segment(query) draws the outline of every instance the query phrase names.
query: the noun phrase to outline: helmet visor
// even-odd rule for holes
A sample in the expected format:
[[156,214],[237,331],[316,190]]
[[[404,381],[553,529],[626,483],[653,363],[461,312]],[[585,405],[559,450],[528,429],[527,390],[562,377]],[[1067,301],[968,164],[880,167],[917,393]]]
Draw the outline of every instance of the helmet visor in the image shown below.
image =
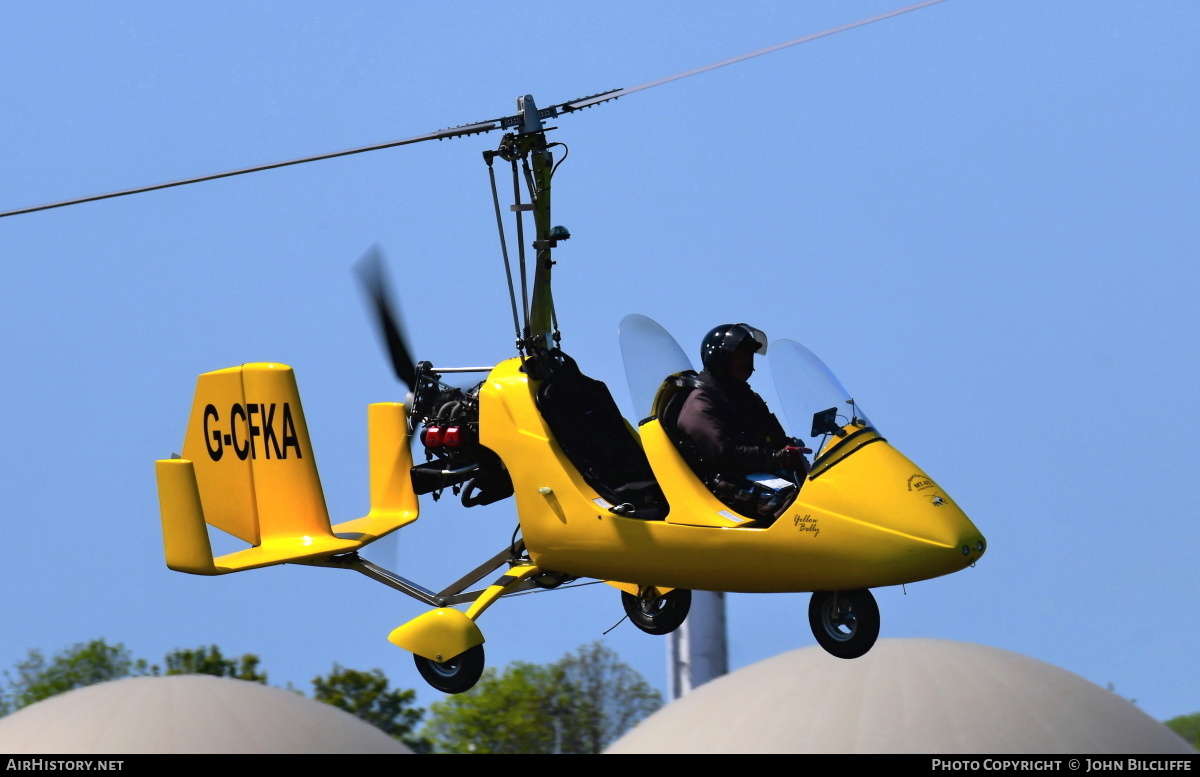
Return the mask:
[[755,344],[753,351],[758,354],[767,354],[768,340],[764,332],[755,328],[742,323],[741,325]]

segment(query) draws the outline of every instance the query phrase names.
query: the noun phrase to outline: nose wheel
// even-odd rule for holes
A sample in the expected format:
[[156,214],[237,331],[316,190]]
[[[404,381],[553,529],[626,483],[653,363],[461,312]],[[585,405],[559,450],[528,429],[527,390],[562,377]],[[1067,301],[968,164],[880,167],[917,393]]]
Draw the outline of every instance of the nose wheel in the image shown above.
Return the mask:
[[674,589],[661,596],[654,596],[654,588],[643,588],[639,596],[635,596],[622,592],[622,602],[627,615],[636,627],[647,633],[655,635],[664,635],[674,631],[684,622],[690,609],[691,593],[690,589]]
[[814,592],[809,603],[809,616],[810,626],[817,641],[827,652],[839,658],[850,659],[860,657],[869,651],[877,639],[880,626],[880,614],[875,600],[868,588],[850,591],[832,592]]
[[460,654],[445,661],[439,662],[414,654],[415,664],[420,674],[433,688],[444,693],[455,694],[465,692],[475,685],[482,675],[485,663],[483,645],[477,645]]

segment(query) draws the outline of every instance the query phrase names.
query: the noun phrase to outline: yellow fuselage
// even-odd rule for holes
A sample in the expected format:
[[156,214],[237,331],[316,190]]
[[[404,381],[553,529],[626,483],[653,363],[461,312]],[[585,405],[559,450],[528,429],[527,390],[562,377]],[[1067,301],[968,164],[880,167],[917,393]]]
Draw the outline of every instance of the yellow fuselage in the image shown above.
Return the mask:
[[515,358],[495,367],[481,391],[481,442],[502,457],[512,478],[524,541],[533,562],[542,569],[583,577],[675,588],[751,592],[781,592],[858,589],[906,583],[953,573],[975,562],[985,550],[984,537],[947,494],[919,468],[870,428],[849,427],[817,456],[812,473],[788,511],[769,527],[756,528],[716,499],[686,465],[655,418],[640,426],[642,443],[671,509],[665,520],[644,520],[614,514],[565,456],[535,406],[537,383],[522,372]]

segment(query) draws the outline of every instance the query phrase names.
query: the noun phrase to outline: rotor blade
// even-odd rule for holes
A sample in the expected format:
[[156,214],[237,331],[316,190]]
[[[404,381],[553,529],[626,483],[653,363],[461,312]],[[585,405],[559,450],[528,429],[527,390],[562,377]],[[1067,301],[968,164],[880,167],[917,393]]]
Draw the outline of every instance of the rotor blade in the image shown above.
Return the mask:
[[589,107],[633,93],[764,55],[900,15],[945,1],[946,0],[925,0],[922,2],[836,27],[715,63],[632,87],[619,89],[553,106],[557,109],[566,112]]
[[380,334],[385,341],[393,369],[398,379],[412,391],[415,385],[416,370],[414,361],[404,335],[398,308],[392,304],[387,288],[386,275],[382,253],[378,246],[372,246],[356,264],[355,269],[372,304]]
[[174,181],[67,200],[2,212],[0,218],[123,196],[158,190],[257,172],[394,147],[435,139],[439,140],[487,132],[501,127],[501,119],[495,119],[437,131],[410,138],[306,157]]
[[[0,218],[207,181],[410,144],[435,139],[447,139],[519,126],[523,119],[519,116],[509,116],[441,130],[410,138],[285,161],[102,194],[60,201],[47,204],[0,212]],[[846,24],[712,64],[628,88],[615,89],[557,104],[539,111],[539,118],[553,117],[610,101],[626,95],[753,58],[883,20],[939,3],[946,0],[925,0],[909,6]]]

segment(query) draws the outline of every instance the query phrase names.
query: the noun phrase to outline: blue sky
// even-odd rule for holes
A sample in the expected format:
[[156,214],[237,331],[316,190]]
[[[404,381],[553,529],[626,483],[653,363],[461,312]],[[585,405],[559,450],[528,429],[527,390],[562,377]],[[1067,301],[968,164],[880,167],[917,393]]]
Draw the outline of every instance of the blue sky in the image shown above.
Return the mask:
[[[826,360],[889,439],[947,489],[989,538],[989,553],[974,570],[878,593],[885,637],[933,637],[994,645],[1061,666],[1129,698],[1157,719],[1200,710],[1195,650],[1198,597],[1195,449],[1198,321],[1200,9],[1191,3],[949,1],[911,14],[670,84],[561,119],[552,137],[571,148],[555,179],[555,219],[574,235],[557,253],[556,292],[565,348],[630,411],[616,328],[628,312],[655,317],[692,353],[713,324],[746,320],[776,338],[798,339]],[[179,450],[197,373],[251,361],[279,361],[295,367],[331,515],[341,521],[366,511],[366,404],[400,399],[350,273],[354,261],[374,243],[386,251],[417,355],[442,364],[491,364],[512,354],[511,322],[482,152],[500,141],[497,134],[419,145],[0,220],[4,437],[0,455],[5,562],[0,570],[0,666],[101,636],[154,661],[173,648],[216,643],[227,653],[259,653],[273,683],[303,687],[334,664],[384,670],[393,682],[437,700],[386,634],[423,607],[360,576],[293,566],[206,579],[169,572],[163,563],[152,461]],[[6,3],[0,11],[0,210],[377,143],[511,113],[520,93],[546,104],[656,79],[898,7],[904,3],[815,1],[800,3],[460,3]],[[505,600],[481,618],[491,667],[514,660],[549,661],[601,636],[623,615],[615,590],[598,586]],[[432,589],[448,583],[506,544],[514,526],[512,502],[473,510],[425,501],[421,519],[365,555]],[[812,642],[803,594],[730,596],[730,657],[735,668]],[[624,623],[603,639],[665,691],[665,644]],[[773,402],[768,370],[761,364],[756,385]]]

